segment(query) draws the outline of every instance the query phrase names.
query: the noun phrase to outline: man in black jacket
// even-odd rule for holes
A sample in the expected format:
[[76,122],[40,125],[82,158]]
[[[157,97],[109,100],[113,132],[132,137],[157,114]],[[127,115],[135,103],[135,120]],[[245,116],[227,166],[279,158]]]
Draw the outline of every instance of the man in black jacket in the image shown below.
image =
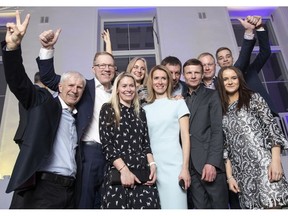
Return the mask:
[[80,73],[72,71],[64,73],[59,84],[59,96],[54,98],[50,92],[45,88],[36,88],[27,75],[24,68],[20,44],[26,32],[29,23],[30,15],[27,15],[23,23],[21,23],[19,11],[16,11],[16,24],[12,23],[6,23],[7,31],[5,41],[2,42],[3,62],[6,81],[11,91],[16,97],[29,114],[27,118],[27,125],[23,137],[23,141],[6,192],[8,193],[14,191],[13,197],[10,208],[27,208],[31,209],[36,208],[51,208],[55,209],[62,208],[75,208],[74,195],[76,168],[75,154],[77,145],[77,136],[74,116],[77,112],[75,105],[80,99],[83,93],[87,81]]

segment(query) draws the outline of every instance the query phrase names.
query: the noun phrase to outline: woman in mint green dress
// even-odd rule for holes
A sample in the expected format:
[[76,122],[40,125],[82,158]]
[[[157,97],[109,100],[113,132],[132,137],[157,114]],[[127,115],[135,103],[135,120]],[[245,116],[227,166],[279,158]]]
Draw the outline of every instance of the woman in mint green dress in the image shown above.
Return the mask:
[[[147,84],[148,92],[147,103],[144,107],[147,117],[148,129],[152,151],[157,167],[157,180],[156,182],[159,193],[161,206],[162,209],[187,209],[187,189],[190,185],[191,179],[188,167],[189,165],[190,148],[189,127],[189,116],[190,114],[185,102],[183,99],[173,99],[171,95],[172,85],[172,79],[170,71],[165,66],[157,65],[150,70]],[[183,179],[184,181],[184,190],[179,185],[179,181]]]

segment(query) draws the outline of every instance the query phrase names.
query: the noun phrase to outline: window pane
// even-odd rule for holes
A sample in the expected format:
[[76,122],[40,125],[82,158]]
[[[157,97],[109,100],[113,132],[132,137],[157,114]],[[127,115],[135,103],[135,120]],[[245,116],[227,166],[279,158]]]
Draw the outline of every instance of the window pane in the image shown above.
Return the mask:
[[283,82],[284,80],[288,81],[287,80],[283,75],[283,73],[287,72],[287,69],[284,63],[281,53],[272,53],[270,57],[266,63],[263,68],[264,77],[267,83],[268,82],[274,81],[277,82],[278,81]]
[[[127,24],[119,23],[105,23],[104,28],[105,30],[108,29],[110,33],[111,44],[112,46],[113,51],[129,50],[128,39],[128,26]],[[103,49],[106,50],[106,47]]]
[[271,98],[279,113],[280,112],[288,112],[288,102],[287,97],[288,99],[288,93],[287,89],[288,85],[288,82],[273,82],[269,83],[270,82],[266,83],[268,90],[269,94],[273,96]]
[[104,25],[104,29],[109,29],[112,47],[113,51],[134,50],[141,50],[154,49],[153,30],[153,26],[152,22],[105,22]]
[[141,50],[154,49],[153,30],[152,22],[148,23],[134,23],[130,24],[130,46],[131,50]]
[[283,77],[283,72],[287,71],[287,67],[286,69],[281,53],[272,53],[270,57],[264,66],[262,71],[264,80],[265,80],[264,84],[266,85],[268,93],[270,94],[273,101],[280,113],[281,112],[287,112],[288,110],[288,83],[287,78]]
[[[283,75],[282,71],[287,71],[287,70],[284,63],[283,64],[283,59],[281,53],[272,53],[270,57],[263,67],[261,72],[259,73],[259,77],[267,91],[271,97],[271,99],[277,108],[278,112],[287,112],[288,110],[288,100],[285,98],[288,98],[288,82]],[[251,62],[253,62],[257,54],[258,53],[253,53],[251,57]]]

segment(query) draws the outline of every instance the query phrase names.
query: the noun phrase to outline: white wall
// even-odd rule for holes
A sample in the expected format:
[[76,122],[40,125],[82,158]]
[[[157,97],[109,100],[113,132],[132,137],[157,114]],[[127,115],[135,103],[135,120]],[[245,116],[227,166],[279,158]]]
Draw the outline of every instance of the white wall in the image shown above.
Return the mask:
[[[161,7],[157,9],[157,21],[159,32],[161,52],[161,57],[162,59],[169,55],[177,56],[181,61],[183,63],[190,58],[197,58],[198,55],[203,52],[209,52],[214,54],[219,47],[225,46],[230,47],[234,57],[236,60],[239,52],[229,17],[228,10],[224,7]],[[206,15],[206,19],[199,19],[198,13],[202,13],[203,11]]]

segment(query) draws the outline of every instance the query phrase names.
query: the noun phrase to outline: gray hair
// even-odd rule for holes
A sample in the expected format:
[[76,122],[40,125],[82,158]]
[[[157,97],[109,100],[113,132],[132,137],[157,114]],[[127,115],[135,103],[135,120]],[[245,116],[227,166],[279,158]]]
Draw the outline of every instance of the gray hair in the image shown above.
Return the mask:
[[68,72],[64,72],[61,76],[60,83],[62,83],[69,79],[69,78],[73,76],[77,76],[82,79],[84,87],[86,86],[86,80],[84,76],[79,72],[75,71],[66,71]]

